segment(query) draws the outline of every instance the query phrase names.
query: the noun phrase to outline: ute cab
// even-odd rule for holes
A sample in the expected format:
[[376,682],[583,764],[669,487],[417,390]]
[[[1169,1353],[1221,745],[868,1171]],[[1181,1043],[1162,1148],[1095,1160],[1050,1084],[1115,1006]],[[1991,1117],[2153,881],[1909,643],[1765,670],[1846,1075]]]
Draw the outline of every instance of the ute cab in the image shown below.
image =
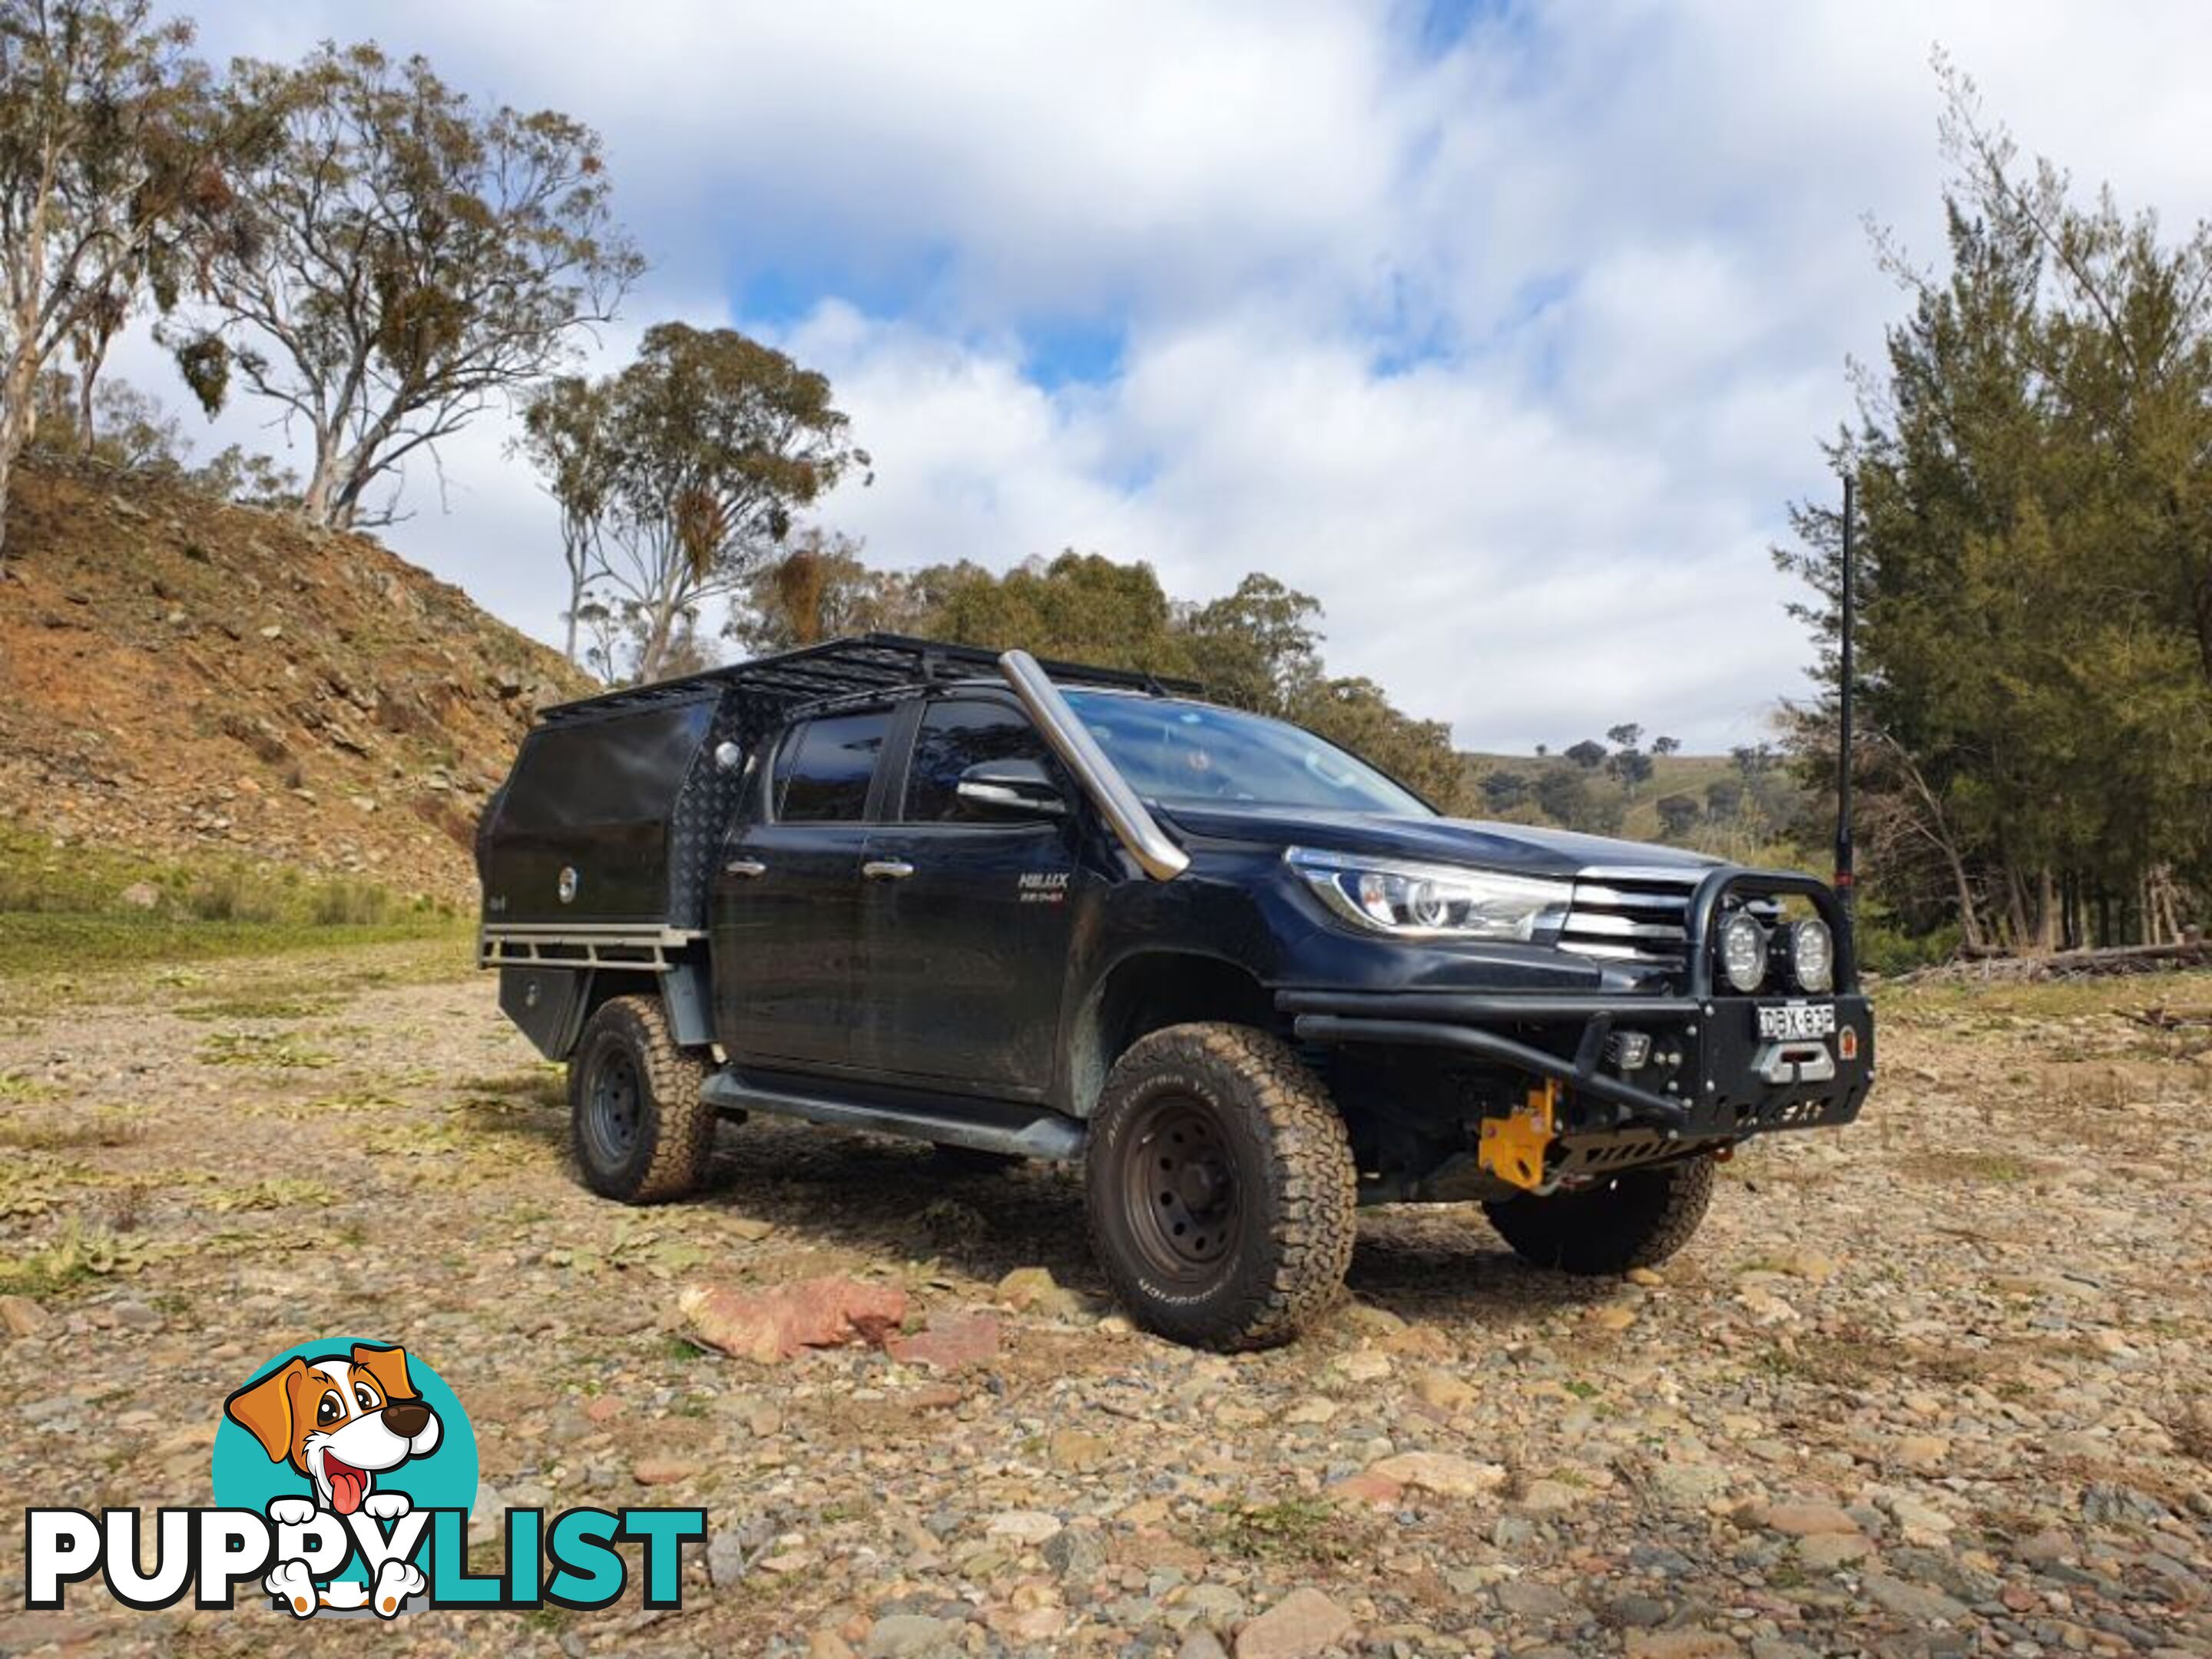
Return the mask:
[[1751,1136],[1849,1122],[1874,1080],[1873,1026],[1834,894],[1808,876],[1738,868],[1677,849],[1447,817],[1367,763],[1309,732],[1144,677],[872,635],[547,711],[481,830],[482,962],[501,972],[502,1006],[548,1056],[568,1062],[576,1158],[595,1190],[632,1202],[678,1196],[702,1176],[716,1125],[759,1113],[917,1137],[972,1159],[1051,1158],[1080,1165],[1102,1268],[1136,1320],[1178,1340],[1234,1348],[1286,1340],[1336,1295],[1363,1203],[1477,1201],[1522,1256],[1571,1273],[1617,1273],[1662,1259],[1688,1240],[1710,1198],[1714,1161]]

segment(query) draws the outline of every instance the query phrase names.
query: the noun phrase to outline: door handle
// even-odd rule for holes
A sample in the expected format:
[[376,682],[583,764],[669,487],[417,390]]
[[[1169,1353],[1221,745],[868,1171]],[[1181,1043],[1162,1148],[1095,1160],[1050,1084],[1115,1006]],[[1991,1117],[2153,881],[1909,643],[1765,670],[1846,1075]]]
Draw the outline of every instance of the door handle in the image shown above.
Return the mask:
[[730,860],[724,866],[726,874],[747,878],[757,878],[767,873],[768,865],[757,860],[747,858]]
[[860,867],[861,876],[869,880],[902,880],[915,874],[915,866],[909,862],[896,859],[875,859],[864,861]]

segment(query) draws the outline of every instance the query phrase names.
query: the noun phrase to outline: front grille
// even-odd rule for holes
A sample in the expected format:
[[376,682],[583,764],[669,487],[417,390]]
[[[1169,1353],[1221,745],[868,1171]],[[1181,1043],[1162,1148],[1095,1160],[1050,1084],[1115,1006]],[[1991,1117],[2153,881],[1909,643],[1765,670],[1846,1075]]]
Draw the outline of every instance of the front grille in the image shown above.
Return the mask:
[[1584,871],[1576,879],[1570,909],[1559,942],[1560,949],[1587,956],[1650,963],[1680,964],[1685,958],[1686,913],[1691,897],[1706,871],[1633,868],[1604,868]]

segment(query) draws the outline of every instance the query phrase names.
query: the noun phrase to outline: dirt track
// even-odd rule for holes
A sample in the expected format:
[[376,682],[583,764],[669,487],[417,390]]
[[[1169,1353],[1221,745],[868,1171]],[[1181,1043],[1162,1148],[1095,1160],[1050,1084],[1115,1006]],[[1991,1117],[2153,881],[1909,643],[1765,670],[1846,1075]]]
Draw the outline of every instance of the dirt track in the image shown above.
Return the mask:
[[[1073,1182],[1052,1170],[952,1178],[922,1150],[777,1125],[726,1130],[714,1190],[693,1205],[634,1213],[590,1199],[563,1170],[560,1087],[445,945],[171,971],[90,988],[91,1005],[19,982],[0,1023],[0,1255],[33,1301],[0,1350],[0,1491],[21,1504],[204,1504],[219,1402],[269,1354],[309,1336],[376,1331],[428,1359],[468,1405],[497,1504],[702,1504],[714,1536],[691,1562],[681,1613],[410,1613],[387,1638],[409,1651],[1219,1654],[1344,1651],[1718,1655],[2212,1651],[2212,1025],[2153,1030],[2114,1010],[2212,1008],[2212,975],[1979,993],[1928,987],[1886,1005],[1884,1079],[1861,1127],[1753,1149],[1731,1165],[1705,1232],[1656,1283],[1582,1285],[1522,1268],[1470,1211],[1381,1212],[1364,1216],[1350,1306],[1299,1347],[1233,1362],[1166,1347],[1102,1316]],[[678,1335],[682,1287],[850,1273],[901,1285],[921,1322],[991,1306],[1006,1273],[1040,1266],[1077,1295],[1072,1310],[1004,1310],[1000,1356],[947,1377],[854,1347],[767,1367],[701,1354]],[[0,1651],[47,1644],[224,1653],[377,1640],[357,1625],[293,1626],[270,1612],[131,1613],[80,1592],[67,1612],[0,1613]],[[10,1522],[3,1567],[20,1583],[21,1535]]]

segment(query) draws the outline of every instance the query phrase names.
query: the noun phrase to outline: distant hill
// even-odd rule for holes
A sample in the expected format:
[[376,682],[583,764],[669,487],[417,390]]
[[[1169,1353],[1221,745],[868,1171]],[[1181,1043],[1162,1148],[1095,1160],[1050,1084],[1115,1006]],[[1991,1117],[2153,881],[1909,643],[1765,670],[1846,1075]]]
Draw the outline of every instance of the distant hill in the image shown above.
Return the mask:
[[477,810],[504,773],[534,708],[590,689],[566,661],[366,536],[312,531],[288,515],[230,505],[183,488],[82,471],[20,471],[9,509],[5,580],[0,580],[0,823],[53,839],[170,860],[211,851],[323,874],[356,873],[396,890],[459,899],[472,888],[468,848]]
[[[1602,767],[1585,769],[1556,753],[1543,757],[1462,751],[1477,817],[1589,830],[1638,841],[1665,842],[1740,859],[1784,856],[1802,862],[1790,839],[1810,802],[1793,774],[1779,763],[1749,773],[1732,756],[1675,754],[1649,757],[1652,775],[1630,787]],[[1668,825],[1662,802],[1686,803],[1695,815],[1680,829]],[[1494,777],[1521,780],[1526,793],[1511,805],[1511,793],[1486,782]],[[1546,778],[1577,784],[1547,800]],[[1573,810],[1552,811],[1563,796]]]

